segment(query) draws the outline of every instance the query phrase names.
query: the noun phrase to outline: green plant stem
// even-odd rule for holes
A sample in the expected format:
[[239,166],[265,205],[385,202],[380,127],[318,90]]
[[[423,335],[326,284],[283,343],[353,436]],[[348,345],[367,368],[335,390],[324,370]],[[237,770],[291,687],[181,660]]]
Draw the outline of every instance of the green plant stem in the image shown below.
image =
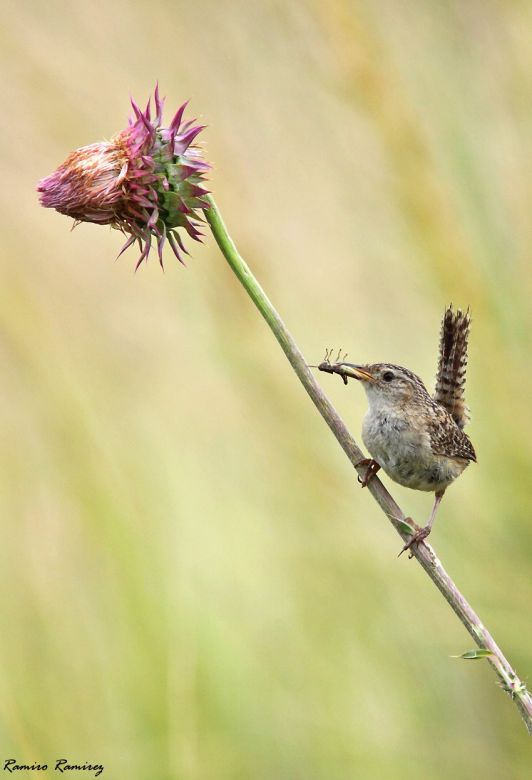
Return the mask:
[[[274,307],[240,255],[228,232],[213,198],[209,196],[210,207],[204,212],[219,248],[237,277],[268,324],[305,389],[354,467],[361,475],[365,468],[357,465],[365,456],[319,385],[294,340]],[[489,632],[444,569],[431,546],[424,542],[413,546],[412,553],[422,567],[435,584],[470,634],[478,647],[491,653],[487,658],[497,675],[502,688],[509,694],[519,710],[530,734],[532,734],[532,698]],[[403,540],[408,541],[410,535],[404,525],[407,519],[399,507],[378,478],[374,477],[368,485],[368,489]]]

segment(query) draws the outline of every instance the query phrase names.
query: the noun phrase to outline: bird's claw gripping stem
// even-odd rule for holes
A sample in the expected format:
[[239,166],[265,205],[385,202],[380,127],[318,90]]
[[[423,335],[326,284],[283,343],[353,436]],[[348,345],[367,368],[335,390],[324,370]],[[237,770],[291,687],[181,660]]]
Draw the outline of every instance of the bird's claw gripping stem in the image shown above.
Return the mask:
[[398,555],[399,558],[406,550],[410,550],[408,558],[411,559],[413,556],[412,549],[411,549],[414,544],[418,544],[428,537],[431,531],[430,525],[420,528],[416,526],[416,529],[410,540],[406,542],[402,549]]
[[356,467],[361,466],[367,466],[366,472],[362,478],[359,474],[357,478],[362,488],[366,487],[381,468],[379,464],[374,459],[370,458],[366,458],[359,461],[356,465]]

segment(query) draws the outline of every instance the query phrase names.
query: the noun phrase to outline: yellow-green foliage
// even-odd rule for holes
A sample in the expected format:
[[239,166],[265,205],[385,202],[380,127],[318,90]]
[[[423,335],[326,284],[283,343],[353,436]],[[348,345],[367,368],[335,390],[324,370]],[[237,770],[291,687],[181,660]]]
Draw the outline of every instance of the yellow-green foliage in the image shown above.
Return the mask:
[[[532,6],[525,3],[336,1],[80,3],[8,0],[3,9],[2,265],[0,291],[1,458],[0,471],[0,756],[27,762],[67,758],[103,762],[112,780],[285,780],[520,779],[529,774],[530,744],[513,704],[497,689],[489,666],[449,658],[472,647],[470,639],[415,562],[395,558],[402,544],[366,493],[209,237],[183,270],[169,255],[164,276],[154,258],[134,276],[132,254],[112,263],[123,241],[115,232],[85,224],[70,235],[66,218],[39,208],[33,187],[74,149],[122,129],[129,95],[148,98],[157,77],[171,109],[190,96],[192,112],[210,125],[204,136],[215,167],[211,184],[232,234],[311,362],[320,362],[326,346],[344,347],[352,361],[397,361],[433,381],[440,315],[448,302],[474,310],[467,395],[474,419],[468,429],[479,458],[447,494],[431,537],[442,560],[525,679],[532,679],[532,581],[531,256]],[[319,376],[357,437],[366,402],[359,386]],[[431,497],[392,486],[399,503],[421,523],[429,513]]]

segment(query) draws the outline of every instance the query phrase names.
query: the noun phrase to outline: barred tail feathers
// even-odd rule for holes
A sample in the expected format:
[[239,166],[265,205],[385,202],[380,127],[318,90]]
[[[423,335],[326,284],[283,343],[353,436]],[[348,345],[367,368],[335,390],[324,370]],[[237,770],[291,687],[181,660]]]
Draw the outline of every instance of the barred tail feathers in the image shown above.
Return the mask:
[[455,313],[451,305],[446,310],[442,320],[440,342],[439,358],[434,399],[447,410],[460,428],[464,428],[470,418],[469,410],[465,403],[464,394],[466,376],[468,339],[471,319],[469,309],[465,313],[458,309]]

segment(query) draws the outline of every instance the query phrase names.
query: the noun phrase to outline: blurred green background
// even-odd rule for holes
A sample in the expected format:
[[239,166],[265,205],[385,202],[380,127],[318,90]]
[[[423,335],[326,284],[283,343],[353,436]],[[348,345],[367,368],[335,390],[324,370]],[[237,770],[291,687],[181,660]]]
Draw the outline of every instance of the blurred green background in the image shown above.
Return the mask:
[[[285,780],[529,778],[532,745],[513,705],[497,687],[487,663],[451,660],[473,643],[417,564],[396,557],[401,543],[368,494],[359,490],[352,469],[296,380],[277,345],[208,236],[183,270],[168,251],[165,275],[154,258],[134,275],[135,250],[113,262],[123,241],[117,232],[86,224],[69,233],[69,219],[39,207],[34,187],[76,147],[110,136],[125,126],[129,94],[144,104],[158,78],[170,112],[190,96],[191,113],[209,124],[203,140],[214,167],[210,183],[233,236],[311,362],[319,362],[326,346],[343,347],[356,362],[387,360],[408,366],[433,383],[440,315],[448,302],[474,309],[467,397],[474,415],[469,430],[479,459],[446,495],[432,536],[440,557],[525,680],[532,684],[531,382],[532,5],[523,2],[317,1],[82,2],[6,0],[1,34],[3,243],[0,290],[1,453],[0,637],[0,759],[102,761],[111,780]],[[322,374],[320,380],[357,437],[367,402],[359,387]],[[432,497],[393,486],[392,495],[421,523],[429,513]]]

